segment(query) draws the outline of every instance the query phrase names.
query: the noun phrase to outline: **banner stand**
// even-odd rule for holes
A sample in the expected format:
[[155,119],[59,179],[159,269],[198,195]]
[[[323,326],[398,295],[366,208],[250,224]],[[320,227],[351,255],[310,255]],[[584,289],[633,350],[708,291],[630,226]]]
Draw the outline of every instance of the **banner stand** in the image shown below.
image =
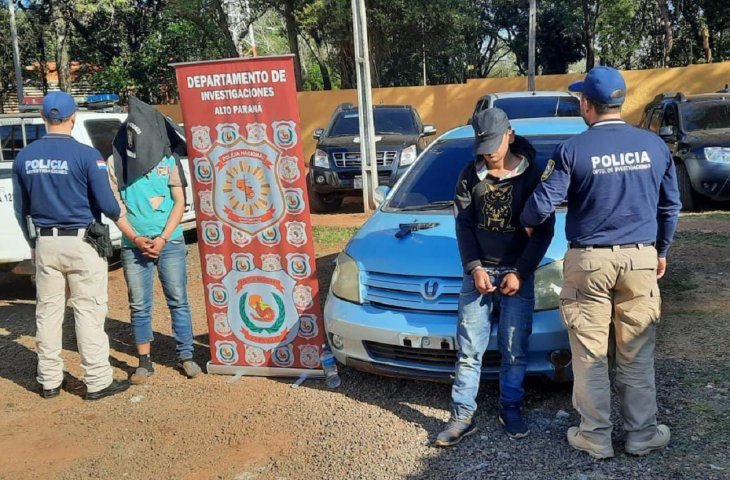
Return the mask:
[[307,166],[303,152],[292,55],[267,57],[238,58],[175,64],[193,184],[202,279],[210,339],[211,358],[207,365],[207,373],[224,375],[325,378],[321,363],[322,346],[326,341],[319,296],[313,235],[307,195]]
[[309,379],[325,379],[324,370],[321,370],[271,367],[251,367],[235,365],[220,365],[209,361],[207,364],[207,373],[211,374],[230,375],[256,376],[277,377],[297,377],[304,376]]

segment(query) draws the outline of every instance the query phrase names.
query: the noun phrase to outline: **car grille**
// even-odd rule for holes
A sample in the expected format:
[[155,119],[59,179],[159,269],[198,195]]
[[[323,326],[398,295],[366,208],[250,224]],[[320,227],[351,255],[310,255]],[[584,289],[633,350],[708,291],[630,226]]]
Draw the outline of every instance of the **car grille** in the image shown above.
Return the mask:
[[[361,157],[360,152],[334,152],[332,156],[337,167],[356,168],[361,168]],[[376,152],[377,166],[391,166],[394,162],[397,155],[397,151],[381,151]]]
[[[394,361],[414,363],[431,366],[454,367],[457,359],[457,350],[450,350],[430,349],[400,346],[367,341],[362,342],[369,356],[377,360]],[[482,367],[498,367],[501,362],[501,354],[497,351],[488,350],[483,354]]]
[[[398,275],[367,272],[364,279],[365,289],[365,300],[373,304],[385,306],[390,308],[410,310],[454,313],[458,312],[459,294],[462,282],[462,278],[444,277],[425,277],[405,275]],[[425,294],[433,292],[434,284],[437,284],[435,297]]]

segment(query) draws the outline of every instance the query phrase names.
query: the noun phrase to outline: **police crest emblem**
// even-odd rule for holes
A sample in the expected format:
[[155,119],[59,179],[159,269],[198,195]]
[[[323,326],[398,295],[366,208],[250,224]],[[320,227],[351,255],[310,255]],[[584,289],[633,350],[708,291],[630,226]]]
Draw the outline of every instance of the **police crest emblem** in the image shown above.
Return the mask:
[[284,150],[287,150],[295,146],[298,140],[296,130],[296,123],[291,120],[286,121],[277,121],[272,123],[274,142],[278,147]]
[[207,126],[194,126],[191,128],[192,144],[193,148],[197,150],[202,153],[206,152],[211,148],[212,144],[210,136],[210,128]]
[[213,173],[213,205],[216,216],[231,227],[253,236],[276,225],[286,213],[284,191],[279,174],[280,151],[265,138],[259,143],[250,142],[239,134],[238,124],[217,124],[217,140],[203,152],[210,162]]
[[298,334],[299,316],[294,300],[295,281],[283,270],[265,272],[259,269],[254,269],[248,272],[231,271],[224,279],[223,283],[229,292],[228,321],[235,336],[246,345],[256,347],[266,351],[291,343]]

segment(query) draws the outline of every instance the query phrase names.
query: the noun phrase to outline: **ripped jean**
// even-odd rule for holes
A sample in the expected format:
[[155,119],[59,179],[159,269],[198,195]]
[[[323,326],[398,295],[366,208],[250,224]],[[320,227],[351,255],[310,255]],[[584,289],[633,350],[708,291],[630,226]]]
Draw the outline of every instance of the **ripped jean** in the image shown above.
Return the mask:
[[[524,396],[523,381],[525,376],[527,361],[528,340],[532,330],[532,318],[534,306],[534,275],[524,280],[518,293],[512,296],[503,295],[498,289],[493,293],[482,295],[476,289],[472,275],[465,275],[460,293],[457,334],[459,350],[452,392],[452,417],[462,420],[470,418],[477,410],[476,397],[479,387],[483,354],[488,346],[492,321],[498,322],[498,346],[502,358],[499,378],[500,388],[500,403],[502,407],[520,406]],[[489,271],[490,282],[497,287],[507,271]]]

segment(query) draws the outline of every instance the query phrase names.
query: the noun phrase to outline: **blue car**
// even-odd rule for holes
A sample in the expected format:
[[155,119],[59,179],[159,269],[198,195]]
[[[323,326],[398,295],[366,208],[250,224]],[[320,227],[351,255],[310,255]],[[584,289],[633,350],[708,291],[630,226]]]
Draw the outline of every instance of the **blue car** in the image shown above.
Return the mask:
[[[384,375],[436,381],[450,381],[453,377],[458,347],[455,342],[459,295],[463,274],[455,233],[453,198],[458,175],[467,162],[473,161],[473,128],[464,126],[448,131],[431,144],[390,191],[382,186],[380,207],[351,240],[338,258],[325,307],[324,320],[329,340],[338,361],[352,368]],[[536,301],[533,328],[529,344],[528,375],[544,376],[555,381],[566,381],[572,378],[569,340],[558,311],[564,256],[568,247],[564,232],[565,213],[558,211],[554,238],[535,276]],[[586,126],[581,118],[514,119],[511,123],[517,134],[529,139],[537,151],[537,163],[544,167],[557,144],[585,130]],[[493,325],[489,346],[483,360],[482,379],[496,379],[499,373],[500,357],[497,346],[496,325]]]

